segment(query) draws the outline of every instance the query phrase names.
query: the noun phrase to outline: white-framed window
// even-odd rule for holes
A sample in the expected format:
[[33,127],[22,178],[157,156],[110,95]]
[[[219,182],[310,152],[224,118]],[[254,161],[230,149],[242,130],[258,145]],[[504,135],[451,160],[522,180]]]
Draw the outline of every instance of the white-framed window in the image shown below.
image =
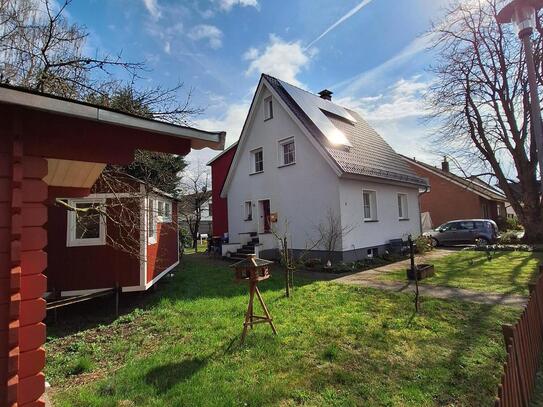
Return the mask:
[[272,98],[271,96],[264,98],[264,119],[265,121],[273,118],[273,103]]
[[397,195],[398,207],[398,211],[399,219],[402,220],[406,220],[409,218],[408,211],[408,195],[404,193],[398,193]]
[[147,225],[148,243],[153,244],[157,242],[157,200],[152,198],[148,198],[147,217]]
[[162,220],[162,218],[164,215],[164,201],[157,200],[157,214]]
[[259,173],[263,172],[264,168],[263,167],[263,148],[259,148],[252,151],[251,150],[251,155],[252,173]]
[[290,165],[295,163],[296,156],[295,155],[295,142],[293,137],[279,141],[279,165],[282,166]]
[[211,217],[212,217],[212,203],[211,199],[208,203],[208,216]]
[[368,190],[363,190],[363,217],[364,221],[377,221],[377,204],[376,191]]
[[251,221],[252,219],[252,202],[250,201],[246,201],[244,204],[244,220],[247,221]]
[[106,220],[104,212],[105,210],[105,199],[79,199],[77,200],[69,200],[68,204],[75,209],[68,211],[67,218],[67,247],[84,246],[106,245]]
[[166,222],[171,222],[172,220],[172,206],[171,202],[167,201],[165,201],[164,204],[164,212],[163,221]]

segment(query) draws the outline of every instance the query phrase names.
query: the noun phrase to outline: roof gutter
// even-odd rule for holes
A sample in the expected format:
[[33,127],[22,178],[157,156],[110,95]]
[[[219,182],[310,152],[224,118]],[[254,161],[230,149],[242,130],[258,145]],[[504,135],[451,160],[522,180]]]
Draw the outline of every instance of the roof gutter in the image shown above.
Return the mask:
[[191,140],[191,148],[195,149],[210,148],[216,150],[223,150],[226,136],[226,132],[209,132],[189,127],[175,125],[155,120],[142,118],[98,106],[47,95],[39,94],[3,86],[0,89],[0,103],[10,104],[47,112],[64,115],[97,122],[114,125],[162,134],[169,136]]

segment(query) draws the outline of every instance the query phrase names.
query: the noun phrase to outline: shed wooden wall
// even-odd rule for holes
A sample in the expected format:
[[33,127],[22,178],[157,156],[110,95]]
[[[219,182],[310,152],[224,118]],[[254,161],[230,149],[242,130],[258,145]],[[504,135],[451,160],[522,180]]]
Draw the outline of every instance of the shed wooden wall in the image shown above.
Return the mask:
[[162,272],[179,261],[179,247],[178,222],[178,207],[177,202],[172,201],[172,223],[158,223],[157,228],[157,242],[147,246],[147,276],[146,283],[150,282]]
[[223,234],[228,232],[228,214],[227,199],[219,197],[229,171],[231,163],[238,147],[233,147],[212,163],[211,164],[212,188],[212,230],[213,236],[222,236]]
[[[88,290],[93,289],[112,288],[116,286],[117,278],[121,287],[136,286],[140,284],[140,264],[137,255],[115,248],[110,245],[67,247],[67,209],[62,206],[49,206],[48,239],[49,243],[47,249],[49,256],[49,263],[46,273],[48,280],[48,291]],[[108,218],[107,233],[116,240],[116,226]],[[134,236],[135,240],[139,241],[139,233],[137,230]],[[139,247],[134,247],[129,249],[134,251],[139,254]],[[140,213],[136,209],[133,213]]]

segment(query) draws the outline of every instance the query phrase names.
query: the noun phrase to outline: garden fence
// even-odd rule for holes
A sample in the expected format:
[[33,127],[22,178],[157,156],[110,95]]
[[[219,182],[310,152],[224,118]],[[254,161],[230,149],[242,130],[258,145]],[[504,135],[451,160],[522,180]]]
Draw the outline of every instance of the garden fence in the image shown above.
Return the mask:
[[495,407],[529,406],[534,390],[536,377],[543,348],[543,265],[540,265],[538,278],[535,283],[530,284],[530,293],[528,301],[519,319],[515,325],[502,325],[507,355],[504,370],[498,390],[498,396],[495,402]]

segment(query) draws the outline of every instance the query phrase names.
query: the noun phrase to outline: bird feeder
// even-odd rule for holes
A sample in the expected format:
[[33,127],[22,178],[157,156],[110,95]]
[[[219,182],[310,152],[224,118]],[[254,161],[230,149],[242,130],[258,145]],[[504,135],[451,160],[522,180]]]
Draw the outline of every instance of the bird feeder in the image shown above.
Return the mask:
[[[257,258],[253,253],[245,259],[231,266],[235,271],[235,278],[237,282],[249,282],[249,302],[243,326],[243,330],[241,339],[241,343],[244,342],[247,332],[248,326],[252,329],[254,324],[261,323],[269,323],[274,334],[277,334],[276,330],[272,321],[272,318],[264,302],[257,285],[261,281],[271,277],[269,267],[273,262],[266,260]],[[259,316],[254,314],[254,306],[253,308],[255,293],[260,303],[265,316]]]

